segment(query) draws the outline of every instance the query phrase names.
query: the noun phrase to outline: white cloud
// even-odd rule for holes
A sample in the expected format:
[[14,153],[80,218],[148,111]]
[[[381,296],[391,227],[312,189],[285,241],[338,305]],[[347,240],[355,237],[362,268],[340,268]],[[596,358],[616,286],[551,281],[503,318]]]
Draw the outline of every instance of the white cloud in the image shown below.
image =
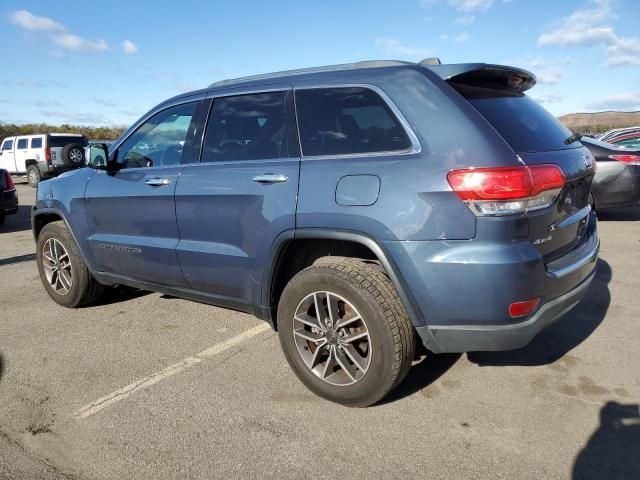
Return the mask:
[[553,94],[545,94],[547,95],[542,95],[534,97],[532,98],[537,102],[543,104],[557,103],[563,101],[564,97],[559,95]]
[[613,67],[628,65],[640,65],[640,39],[636,38],[617,36],[613,28],[609,23],[616,18],[612,9],[612,0],[592,0],[593,7],[576,10],[557,24],[554,30],[541,34],[537,41],[539,46],[591,46],[600,45],[606,47],[607,65]]
[[432,49],[409,46],[403,44],[397,39],[385,37],[379,37],[374,40],[376,46],[384,50],[388,53],[404,57],[420,57],[422,58],[431,56],[433,53]]
[[[494,0],[446,0],[449,6],[461,12],[486,11],[491,8],[494,3]],[[440,0],[419,0],[419,5],[424,8],[428,8],[440,2]]]
[[138,46],[134,43],[129,40],[123,40],[122,45],[123,51],[127,54],[134,54],[138,53]]
[[634,110],[640,108],[640,91],[628,92],[608,95],[592,101],[586,104],[585,108],[591,110]]
[[65,30],[65,27],[59,23],[47,17],[33,15],[32,13],[26,10],[20,10],[12,13],[9,17],[11,23],[27,30],[53,32],[60,32]]
[[448,0],[448,4],[453,7],[459,11],[465,12],[469,12],[479,10],[487,11],[493,4],[493,0]]
[[454,41],[457,43],[462,43],[466,42],[469,38],[469,35],[467,31],[461,33],[454,38]]
[[108,50],[108,44],[103,40],[99,40],[95,42],[87,40],[74,34],[66,33],[52,36],[53,41],[60,46],[69,50],[93,52]]
[[532,57],[520,62],[524,67],[532,71],[536,76],[539,84],[544,84],[553,85],[558,83],[564,79],[563,67],[570,64],[574,61],[571,57],[565,57],[559,60],[548,61],[544,58],[540,56]]
[[[65,49],[76,51],[96,52],[108,50],[108,44],[103,40],[94,41],[88,40],[72,33],[68,32],[65,26],[47,17],[37,16],[26,10],[20,10],[12,13],[9,17],[11,23],[27,30],[48,32],[54,43]],[[55,52],[55,56],[61,57],[61,52]]]
[[468,26],[474,23],[476,18],[474,15],[462,15],[464,16],[457,17],[454,23],[464,26]]

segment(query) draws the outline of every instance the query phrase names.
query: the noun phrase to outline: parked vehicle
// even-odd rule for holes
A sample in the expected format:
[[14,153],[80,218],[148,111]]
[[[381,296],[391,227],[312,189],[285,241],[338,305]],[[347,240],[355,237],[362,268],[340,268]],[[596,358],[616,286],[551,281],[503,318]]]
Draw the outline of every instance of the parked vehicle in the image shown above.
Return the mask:
[[96,300],[104,286],[123,284],[252,313],[277,329],[286,360],[303,383],[319,396],[353,407],[376,403],[403,380],[414,358],[417,340],[433,353],[517,349],[579,302],[593,278],[600,243],[588,198],[594,172],[591,154],[554,117],[523,93],[535,84],[535,75],[515,67],[480,64],[440,65],[391,61],[376,61],[271,74],[226,81],[164,101],[141,118],[110,147],[91,146],[90,167],[40,184],[32,219],[41,279],[50,297],[63,306],[76,307]]
[[592,153],[597,163],[597,169],[592,187],[590,202],[594,208],[599,210],[604,208],[635,206],[640,205],[640,149],[631,149],[589,138],[582,137],[581,141]]
[[8,171],[0,168],[0,225],[4,224],[7,215],[11,215],[17,213],[18,207],[18,198],[15,186],[12,178]]
[[620,139],[619,137],[623,137],[627,135],[640,135],[640,126],[629,127],[621,128],[610,130],[606,132],[597,138],[598,140],[609,143],[617,143],[616,141]]
[[629,132],[625,134],[614,137],[609,141],[607,142],[620,147],[631,149],[640,149],[640,131],[633,132]]
[[69,170],[85,166],[85,156],[84,147],[89,144],[83,135],[60,133],[29,135],[5,138],[0,149],[0,168],[6,169],[14,176],[25,175],[29,184],[34,188],[43,179],[50,178]]

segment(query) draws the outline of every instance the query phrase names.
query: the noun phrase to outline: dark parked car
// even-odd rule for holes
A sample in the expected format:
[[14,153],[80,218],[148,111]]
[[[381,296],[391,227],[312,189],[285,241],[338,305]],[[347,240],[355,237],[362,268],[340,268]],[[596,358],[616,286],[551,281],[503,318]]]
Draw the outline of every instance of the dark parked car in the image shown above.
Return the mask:
[[597,209],[616,207],[623,207],[640,205],[640,149],[633,149],[621,147],[594,139],[582,137],[581,141],[591,152],[597,161],[597,171],[593,182],[591,204]]
[[32,218],[40,276],[50,297],[61,305],[76,307],[96,300],[105,285],[124,284],[252,313],[277,329],[286,359],[305,385],[320,396],[350,406],[367,406],[381,399],[403,380],[415,356],[416,340],[435,353],[517,349],[581,301],[593,277],[599,246],[595,217],[587,202],[594,172],[589,151],[578,142],[567,142],[572,133],[523,92],[535,85],[535,75],[515,67],[481,64],[431,65],[392,61],[376,61],[271,74],[226,81],[165,101],[146,114],[110,147],[90,147],[91,168],[77,170],[40,185]]
[[11,174],[6,170],[0,168],[0,225],[4,224],[7,215],[9,215],[17,213],[18,207],[18,198],[13,180]]

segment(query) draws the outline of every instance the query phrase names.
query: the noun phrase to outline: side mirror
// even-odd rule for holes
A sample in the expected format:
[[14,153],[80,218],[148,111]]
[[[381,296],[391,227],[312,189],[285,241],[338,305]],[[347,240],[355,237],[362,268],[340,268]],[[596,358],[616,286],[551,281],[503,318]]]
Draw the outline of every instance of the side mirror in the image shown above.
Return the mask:
[[89,159],[88,164],[91,168],[103,170],[107,170],[108,152],[108,147],[104,144],[91,144],[89,147]]

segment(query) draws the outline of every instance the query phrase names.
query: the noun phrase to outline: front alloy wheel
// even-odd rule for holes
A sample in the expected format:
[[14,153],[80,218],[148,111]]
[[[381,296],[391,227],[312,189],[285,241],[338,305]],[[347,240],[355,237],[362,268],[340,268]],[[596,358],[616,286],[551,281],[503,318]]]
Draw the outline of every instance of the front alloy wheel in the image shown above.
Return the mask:
[[42,252],[44,272],[48,283],[54,291],[60,295],[67,295],[73,287],[73,271],[69,255],[61,242],[54,238],[50,238],[44,243]]

